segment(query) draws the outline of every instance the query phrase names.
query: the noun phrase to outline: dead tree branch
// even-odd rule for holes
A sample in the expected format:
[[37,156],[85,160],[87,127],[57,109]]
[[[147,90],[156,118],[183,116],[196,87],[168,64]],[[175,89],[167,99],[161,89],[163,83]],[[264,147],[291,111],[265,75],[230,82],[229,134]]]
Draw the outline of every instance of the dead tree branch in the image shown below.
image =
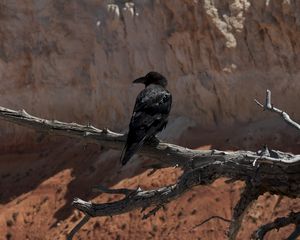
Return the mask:
[[289,235],[291,236],[288,236],[287,240],[293,240],[298,239],[298,238],[300,235],[300,224],[298,224],[297,226],[296,224],[294,231]]
[[256,240],[263,240],[265,235],[270,231],[274,229],[280,230],[279,229],[286,226],[290,224],[295,224],[296,226],[295,231],[286,239],[296,239],[300,234],[299,227],[300,229],[300,212],[295,212],[297,213],[292,212],[286,217],[282,217],[278,218],[273,222],[266,224],[260,227],[252,234],[252,238]]
[[[246,181],[246,186],[242,194],[241,195],[240,199],[234,208],[233,213],[232,221],[231,221],[229,229],[229,239],[232,240],[236,239],[236,237],[240,228],[243,218],[247,211],[251,206],[253,202],[257,199],[260,194],[262,194],[261,190],[254,185],[251,181]],[[251,179],[254,180],[256,179]]]
[[[150,207],[154,207],[155,212],[163,205],[175,199],[196,185],[206,185],[211,183],[219,177],[226,177],[232,179],[246,181],[246,188],[234,210],[233,220],[230,226],[229,239],[235,239],[241,223],[245,210],[249,208],[250,204],[261,194],[267,191],[278,194],[282,194],[293,198],[300,195],[300,186],[291,184],[291,182],[300,183],[300,163],[291,165],[287,163],[283,164],[276,160],[273,162],[262,160],[259,167],[253,165],[254,158],[250,159],[245,155],[237,155],[233,156],[235,153],[220,152],[210,155],[210,161],[201,162],[201,158],[191,160],[191,168],[186,170],[176,184],[154,190],[143,190],[135,191],[129,190],[134,193],[127,196],[123,199],[112,203],[96,204],[77,199],[73,203],[74,207],[85,213],[92,217],[101,216],[108,216],[117,215],[140,208],[144,210]],[[115,193],[119,193],[117,190]]]
[[[44,132],[48,134],[65,136],[75,138],[79,138],[83,141],[89,143],[95,143],[107,148],[119,150],[122,149],[126,136],[123,134],[113,132],[106,128],[101,130],[91,125],[82,125],[75,123],[67,123],[55,120],[49,120],[36,117],[29,114],[24,110],[17,111],[2,107],[0,107],[0,119],[39,131]],[[164,163],[168,166],[180,165],[186,162],[193,157],[194,153],[183,147],[165,143],[160,143],[156,146],[146,145],[141,149],[140,153],[148,156],[149,158],[157,160]]]
[[[226,177],[232,182],[240,179],[246,183],[246,187],[238,203],[235,207],[229,230],[229,239],[235,239],[241,224],[243,216],[251,204],[257,197],[265,192],[287,196],[293,198],[300,196],[300,155],[296,155],[265,148],[259,152],[243,151],[234,151],[236,152],[213,150],[193,150],[172,144],[160,142],[156,145],[146,145],[138,152],[150,158],[152,163],[149,167],[153,166],[157,169],[164,167],[180,166],[184,172],[175,184],[152,190],[143,190],[139,188],[135,190],[127,189],[108,189],[101,186],[95,187],[96,190],[109,194],[123,194],[124,198],[118,201],[108,203],[98,204],[77,199],[73,200],[73,206],[84,213],[85,217],[76,225],[67,238],[70,240],[79,229],[92,217],[119,215],[137,209],[144,211],[149,208],[152,208],[143,218],[153,215],[163,206],[173,200],[179,197],[185,192],[198,185],[207,185],[221,177]],[[79,138],[84,141],[89,142],[93,142],[105,147],[121,150],[125,141],[125,135],[121,134],[115,133],[107,129],[98,129],[90,125],[81,125],[74,123],[66,123],[54,120],[48,120],[32,116],[24,111],[16,111],[0,107],[0,119],[1,119],[47,133]]]
[[90,217],[91,216],[85,215],[81,220],[71,231],[68,235],[67,238],[67,240],[72,240],[75,234],[80,230],[83,225],[84,225],[89,221]]
[[265,103],[264,105],[259,102],[259,101],[255,99],[254,101],[261,107],[264,109],[262,110],[267,110],[275,113],[279,115],[283,118],[286,123],[295,128],[299,131],[300,130],[300,126],[297,122],[293,121],[287,113],[273,106],[273,105],[271,102],[271,91],[269,90],[266,91],[266,96]]
[[74,138],[80,138],[87,142],[105,143],[105,146],[115,149],[120,149],[125,139],[123,134],[114,133],[107,129],[100,130],[90,124],[84,125],[73,123],[68,123],[62,122],[55,120],[49,120],[36,117],[29,114],[24,110],[16,111],[6,108],[0,106],[0,119],[10,122],[39,131],[44,132],[48,134],[55,135],[59,135],[66,136]]

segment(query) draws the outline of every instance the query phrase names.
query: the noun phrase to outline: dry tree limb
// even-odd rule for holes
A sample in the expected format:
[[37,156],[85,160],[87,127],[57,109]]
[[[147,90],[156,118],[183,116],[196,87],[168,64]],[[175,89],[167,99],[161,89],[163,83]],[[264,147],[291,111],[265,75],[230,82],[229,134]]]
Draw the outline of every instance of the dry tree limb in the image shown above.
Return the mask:
[[[47,134],[65,136],[75,138],[79,138],[84,142],[91,143],[95,143],[107,148],[119,150],[123,148],[126,136],[123,134],[113,132],[106,128],[102,130],[90,125],[82,125],[75,123],[67,123],[55,120],[49,120],[36,117],[29,114],[24,110],[17,111],[2,107],[0,107],[0,119],[39,131],[47,133]],[[153,159],[159,160],[162,167],[164,162],[169,166],[179,165],[193,157],[194,153],[183,147],[161,142],[157,146],[147,145],[142,148],[140,152],[141,153]]]
[[[296,164],[278,164],[279,161],[270,162],[266,161],[261,162],[259,167],[253,165],[255,158],[248,158],[245,154],[244,156],[238,155],[233,156],[233,153],[219,152],[211,157],[211,162],[201,163],[200,159],[195,160],[191,160],[191,168],[185,171],[176,184],[164,187],[154,190],[146,190],[132,191],[133,193],[118,201],[100,204],[92,203],[77,199],[73,202],[73,206],[79,210],[92,217],[101,216],[108,216],[117,215],[140,208],[144,210],[150,207],[154,207],[147,216],[157,211],[160,207],[177,198],[193,187],[199,185],[208,185],[218,178],[223,177],[242,180],[246,182],[246,187],[239,202],[235,207],[229,235],[230,239],[235,239],[240,226],[241,221],[245,211],[258,196],[266,191],[269,191],[276,194],[282,194],[293,198],[300,196],[300,188],[299,184],[290,184],[290,182],[300,183],[300,163]],[[114,190],[115,192],[106,191],[108,193],[123,193],[123,191]]]
[[274,229],[280,230],[279,229],[286,226],[290,224],[295,224],[296,226],[295,231],[286,239],[296,239],[300,234],[300,212],[295,212],[297,213],[292,212],[286,217],[282,217],[278,218],[272,222],[264,225],[258,228],[252,235],[252,239],[259,240],[263,240],[265,235],[270,231]]
[[[102,130],[90,125],[82,125],[75,123],[67,123],[55,120],[49,120],[36,117],[24,112],[26,110],[16,111],[6,108],[0,107],[0,119],[39,131],[45,132],[52,135],[59,135],[74,138],[79,138],[84,142],[92,142],[111,149],[121,150],[125,142],[125,135],[123,134],[113,132],[106,128]],[[272,151],[278,154],[277,158],[265,156],[262,157],[257,155],[257,153],[249,151],[245,151],[227,152],[215,150],[194,150],[168,143],[161,142],[155,146],[147,144],[138,152],[152,159],[160,162],[160,164],[151,164],[157,168],[177,166],[184,168],[189,166],[193,162],[190,160],[196,160],[197,163],[195,167],[199,166],[200,162],[207,163],[215,156],[219,157],[223,155],[229,157],[246,156],[251,159],[256,159],[260,162],[269,162],[278,161],[278,164],[292,164],[300,161],[300,155],[295,155],[278,151]]]
[[230,222],[228,237],[229,235],[229,240],[233,240],[236,239],[239,230],[244,216],[255,200],[262,194],[261,190],[257,187],[250,181],[246,181],[246,185],[244,190],[240,197],[240,199],[236,205],[235,206],[233,211],[233,215],[231,223]]
[[[221,177],[227,178],[231,181],[241,180],[246,182],[246,188],[234,210],[233,218],[230,225],[229,236],[230,239],[235,239],[239,229],[244,213],[253,201],[261,194],[265,192],[287,196],[293,198],[300,196],[300,155],[291,154],[269,149],[263,152],[239,151],[234,152],[213,150],[193,150],[172,144],[160,142],[156,145],[150,145],[146,144],[140,151],[140,153],[150,158],[152,163],[149,167],[154,166],[158,169],[164,167],[173,167],[178,166],[182,168],[183,172],[182,176],[178,179],[177,183],[154,190],[145,190],[139,189],[135,190],[125,189],[108,189],[100,186],[96,189],[108,194],[123,194],[124,198],[118,201],[108,203],[98,204],[77,199],[73,200],[73,206],[84,213],[85,217],[78,223],[67,238],[71,240],[75,233],[88,221],[90,217],[117,215],[141,208],[143,211],[151,207],[153,209],[143,216],[146,218],[154,214],[164,205],[180,196],[194,186],[211,184],[215,180]],[[23,111],[16,111],[0,107],[0,119],[1,119],[47,133],[79,138],[87,142],[93,142],[105,147],[122,150],[126,135],[115,133],[107,129],[98,129],[90,125],[81,125],[74,123],[66,123],[54,120],[53,121],[35,117]],[[266,105],[270,105],[270,96],[268,101]]]
[[[131,194],[126,196],[122,199],[116,202],[100,204],[96,204],[79,199],[74,199],[72,205],[79,210],[92,217],[101,216],[111,216],[118,215],[140,208],[144,210],[149,207],[153,206],[158,207],[170,201],[181,193],[176,193],[179,189],[179,185],[175,184],[155,190],[151,190],[145,191],[141,190],[137,190]],[[185,190],[184,188],[180,188],[181,191]]]
[[300,238],[300,224],[298,224],[297,226],[296,224],[294,231],[289,235],[291,236],[288,236],[287,240],[294,240],[298,239],[299,236]]
[[68,235],[67,238],[67,240],[72,240],[75,234],[80,230],[82,226],[88,222],[90,218],[90,216],[86,215],[80,220],[80,221],[71,231]]
[[0,119],[10,122],[39,131],[47,133],[53,135],[59,135],[66,136],[74,138],[80,138],[87,142],[101,143],[102,141],[108,147],[114,149],[120,149],[125,139],[125,135],[112,132],[110,130],[106,129],[101,130],[89,124],[85,125],[81,125],[76,123],[67,123],[55,120],[49,120],[36,117],[29,114],[24,110],[17,111],[2,107],[0,107]]
[[291,119],[289,115],[285,112],[273,106],[271,102],[271,92],[272,91],[268,90],[266,92],[266,98],[265,103],[264,105],[259,102],[259,101],[255,99],[254,101],[261,107],[265,110],[267,110],[278,114],[283,118],[286,123],[295,128],[298,130],[300,130],[300,124],[299,124]]

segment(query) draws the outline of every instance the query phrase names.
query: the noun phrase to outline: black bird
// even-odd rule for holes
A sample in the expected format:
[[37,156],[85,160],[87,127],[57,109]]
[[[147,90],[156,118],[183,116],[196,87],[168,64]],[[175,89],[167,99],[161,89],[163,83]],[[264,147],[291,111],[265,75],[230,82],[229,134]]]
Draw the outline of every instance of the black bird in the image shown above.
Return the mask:
[[156,134],[161,131],[165,128],[168,121],[168,116],[171,108],[172,100],[172,96],[168,90],[166,90],[167,83],[167,79],[159,73],[155,72],[150,72],[145,76],[137,79],[132,82],[135,83],[141,83],[145,84],[145,89],[140,92],[136,99],[135,105],[129,126],[129,130],[126,143],[121,156],[121,162],[124,166],[130,159],[146,141],[158,141],[155,137]]

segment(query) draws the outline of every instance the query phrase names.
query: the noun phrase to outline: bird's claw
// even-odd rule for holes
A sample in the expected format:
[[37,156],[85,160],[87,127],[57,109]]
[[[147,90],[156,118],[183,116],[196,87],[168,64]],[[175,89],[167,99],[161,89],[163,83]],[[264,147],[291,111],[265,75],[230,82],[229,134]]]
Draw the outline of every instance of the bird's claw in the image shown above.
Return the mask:
[[146,143],[152,146],[157,146],[160,142],[160,141],[157,137],[153,136],[149,138],[146,140]]

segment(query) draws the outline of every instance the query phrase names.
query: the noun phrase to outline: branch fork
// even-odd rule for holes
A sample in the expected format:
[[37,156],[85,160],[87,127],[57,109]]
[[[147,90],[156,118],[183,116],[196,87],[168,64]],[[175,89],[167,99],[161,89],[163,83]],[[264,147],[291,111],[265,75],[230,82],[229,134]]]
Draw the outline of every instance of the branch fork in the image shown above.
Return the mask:
[[285,112],[273,106],[271,102],[271,91],[269,90],[266,91],[266,97],[264,106],[263,104],[262,104],[257,100],[256,99],[254,100],[257,104],[258,105],[264,109],[262,110],[267,110],[275,113],[279,115],[283,118],[285,122],[294,128],[296,128],[299,132],[300,130],[300,126],[298,123],[291,119],[289,115]]
[[[160,142],[154,145],[150,143],[144,145],[139,153],[148,157],[152,160],[151,165],[144,166],[156,170],[166,167],[179,167],[184,171],[175,184],[152,190],[132,189],[111,189],[101,186],[94,187],[94,191],[110,194],[123,194],[124,198],[114,202],[98,204],[76,198],[72,202],[73,207],[84,213],[83,219],[72,229],[67,238],[71,240],[81,227],[93,217],[110,216],[126,213],[136,209],[142,209],[143,213],[147,208],[152,208],[149,212],[143,215],[144,220],[153,215],[166,204],[181,196],[185,192],[198,185],[207,185],[221,177],[227,178],[227,182],[241,180],[246,183],[245,189],[234,209],[232,218],[230,222],[228,237],[232,240],[236,238],[242,222],[243,217],[251,205],[261,194],[267,192],[293,198],[300,197],[300,155],[282,152],[265,147],[259,152],[244,151],[242,150],[233,152],[214,150],[194,150],[172,144]],[[30,115],[25,110],[17,111],[0,107],[0,119],[11,122],[40,131],[69,137],[78,138],[85,142],[97,143],[102,147],[121,150],[127,137],[123,134],[113,132],[106,128],[101,130],[89,124],[83,125],[72,123],[66,123],[54,120],[47,120]],[[292,213],[287,217],[278,219],[259,228],[253,235],[255,239],[263,239],[265,233],[272,229],[293,223],[297,226],[290,237],[299,236],[300,232],[300,213]],[[279,114],[285,122],[300,131],[300,125],[289,118],[287,113],[274,107],[271,102],[271,92],[267,89],[265,104],[255,101],[263,109]]]

